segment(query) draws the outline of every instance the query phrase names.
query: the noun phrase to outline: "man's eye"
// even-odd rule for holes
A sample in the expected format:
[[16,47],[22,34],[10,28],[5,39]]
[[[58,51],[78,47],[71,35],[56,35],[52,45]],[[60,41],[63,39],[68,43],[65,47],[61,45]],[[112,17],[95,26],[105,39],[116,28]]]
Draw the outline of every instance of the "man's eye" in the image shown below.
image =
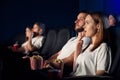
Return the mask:
[[82,18],[80,18],[80,20],[85,20]]
[[86,20],[86,24],[90,24],[87,22]]

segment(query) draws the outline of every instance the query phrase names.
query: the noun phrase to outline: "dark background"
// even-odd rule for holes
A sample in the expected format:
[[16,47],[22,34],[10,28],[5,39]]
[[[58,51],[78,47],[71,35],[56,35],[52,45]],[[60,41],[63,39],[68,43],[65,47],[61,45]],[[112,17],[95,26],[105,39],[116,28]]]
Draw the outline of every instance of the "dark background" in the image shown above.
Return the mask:
[[56,27],[73,26],[74,24],[75,19],[76,21],[76,17],[79,11],[81,10],[96,11],[100,11],[106,13],[104,14],[114,13],[118,15],[120,14],[119,3],[120,3],[119,0],[0,0],[0,36],[0,43],[4,43],[8,41],[12,40],[13,37],[17,34],[24,33],[26,26],[31,26],[37,21],[38,21],[42,22],[46,24],[46,27],[53,28],[51,27]]

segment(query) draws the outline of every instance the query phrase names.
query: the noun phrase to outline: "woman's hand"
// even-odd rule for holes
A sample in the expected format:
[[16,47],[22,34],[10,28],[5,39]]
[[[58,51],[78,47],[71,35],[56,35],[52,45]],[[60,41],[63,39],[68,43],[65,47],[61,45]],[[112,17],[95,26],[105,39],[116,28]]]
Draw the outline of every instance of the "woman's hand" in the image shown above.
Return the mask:
[[82,50],[83,40],[81,39],[85,36],[84,35],[83,33],[79,33],[78,35],[76,47],[76,54],[79,54]]
[[76,49],[74,53],[74,57],[73,66],[75,65],[76,61],[77,58],[82,51],[83,40],[81,39],[85,36],[84,35],[83,33],[78,33],[77,41],[76,45]]
[[26,37],[28,37],[28,39],[32,38],[33,37],[33,33],[31,29],[27,27],[26,30]]

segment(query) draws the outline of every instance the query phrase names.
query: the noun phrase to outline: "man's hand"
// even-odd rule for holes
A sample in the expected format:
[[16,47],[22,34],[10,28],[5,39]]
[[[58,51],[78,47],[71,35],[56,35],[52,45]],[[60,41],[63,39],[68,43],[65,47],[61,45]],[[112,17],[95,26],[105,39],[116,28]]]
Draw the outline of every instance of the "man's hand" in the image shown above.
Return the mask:
[[43,64],[43,68],[48,68],[50,65],[48,60],[45,60]]

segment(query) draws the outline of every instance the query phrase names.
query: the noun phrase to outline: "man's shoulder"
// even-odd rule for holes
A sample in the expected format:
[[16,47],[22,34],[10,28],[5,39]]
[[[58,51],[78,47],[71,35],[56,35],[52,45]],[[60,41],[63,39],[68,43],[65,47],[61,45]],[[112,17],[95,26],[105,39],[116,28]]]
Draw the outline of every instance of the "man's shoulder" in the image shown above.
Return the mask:
[[72,37],[67,41],[73,41],[77,39],[77,37]]

